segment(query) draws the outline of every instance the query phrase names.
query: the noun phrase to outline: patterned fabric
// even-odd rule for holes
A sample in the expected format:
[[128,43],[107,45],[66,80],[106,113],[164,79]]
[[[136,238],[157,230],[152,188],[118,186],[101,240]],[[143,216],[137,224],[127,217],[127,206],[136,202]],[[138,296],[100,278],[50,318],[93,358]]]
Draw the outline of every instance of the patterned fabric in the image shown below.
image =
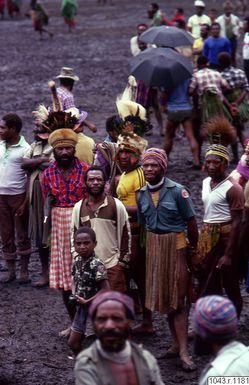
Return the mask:
[[72,208],[66,208],[54,207],[52,210],[52,225],[51,248],[50,278],[50,288],[61,289],[65,291],[71,290],[72,282],[71,272],[72,266],[72,259],[70,247],[70,232],[72,212]]
[[235,337],[237,329],[237,315],[235,307],[229,299],[219,296],[215,295],[211,295],[199,299],[196,304],[194,313],[193,318],[193,323],[195,332],[203,338],[208,339],[221,340]]
[[230,67],[221,72],[222,77],[226,80],[230,87],[234,89],[235,88],[240,88],[248,92],[249,90],[249,85],[244,71],[240,69],[230,66]]
[[167,167],[167,156],[165,151],[161,149],[155,148],[150,148],[143,154],[142,161],[142,165],[147,159],[151,158],[157,161],[164,172],[165,173],[166,173]]
[[189,88],[190,88],[190,90],[196,91],[200,98],[201,97],[202,97],[205,90],[212,88],[214,88],[221,99],[222,100],[223,100],[222,89],[229,89],[229,86],[227,82],[218,71],[216,71],[206,68],[199,70],[193,74]]
[[61,86],[57,88],[57,94],[60,101],[62,105],[62,110],[64,111],[70,108],[76,107],[75,106],[74,97],[72,92]]
[[42,181],[43,194],[45,199],[49,192],[50,192],[54,198],[54,206],[63,207],[72,207],[80,200],[85,197],[86,189],[84,179],[85,172],[86,172],[89,166],[85,163],[81,162],[75,157],[75,164],[70,174],[66,180],[63,179],[60,170],[56,161],[49,167],[44,171]]
[[74,280],[75,286],[75,294],[76,294],[85,299],[88,299],[95,295],[99,290],[98,283],[99,281],[107,279],[107,274],[106,269],[102,261],[93,253],[93,255],[89,257],[86,261],[79,255],[75,257],[72,270],[72,275]]

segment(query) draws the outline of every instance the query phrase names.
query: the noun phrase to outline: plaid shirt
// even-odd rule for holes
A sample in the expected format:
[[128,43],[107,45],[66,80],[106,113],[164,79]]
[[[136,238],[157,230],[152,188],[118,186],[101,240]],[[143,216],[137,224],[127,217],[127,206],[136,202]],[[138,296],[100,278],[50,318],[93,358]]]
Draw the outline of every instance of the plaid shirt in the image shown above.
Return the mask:
[[42,188],[45,199],[50,191],[55,200],[53,205],[59,207],[72,207],[80,200],[85,198],[86,194],[86,189],[84,179],[84,175],[88,168],[87,164],[83,162],[82,163],[75,157],[75,164],[67,180],[64,180],[61,175],[60,169],[56,161],[44,171],[42,179]]
[[196,91],[200,99],[203,95],[204,91],[211,88],[216,90],[218,96],[223,100],[222,88],[223,89],[227,89],[229,90],[230,88],[227,82],[218,71],[216,71],[206,68],[199,70],[193,74],[189,87],[190,91]]
[[67,110],[67,109],[75,107],[74,97],[72,92],[63,87],[58,87],[57,90],[57,94],[60,101],[61,102],[63,111]]
[[227,82],[232,89],[243,89],[243,91],[249,91],[249,85],[244,71],[240,69],[231,66],[222,71],[221,74],[222,76]]

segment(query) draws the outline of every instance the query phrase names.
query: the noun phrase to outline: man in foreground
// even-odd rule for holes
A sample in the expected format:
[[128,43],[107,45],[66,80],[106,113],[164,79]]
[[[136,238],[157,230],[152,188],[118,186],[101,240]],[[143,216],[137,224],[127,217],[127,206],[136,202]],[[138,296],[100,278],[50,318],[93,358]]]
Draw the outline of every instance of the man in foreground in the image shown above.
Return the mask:
[[89,313],[92,320],[96,335],[97,340],[87,349],[81,352],[76,361],[75,369],[76,385],[103,385],[108,383],[108,385],[148,385],[152,384],[159,385],[163,385],[159,369],[156,360],[150,353],[134,343],[130,342],[128,339],[131,327],[131,321],[134,317],[134,306],[131,298],[118,292],[110,291],[99,294],[90,307]]
[[238,376],[249,376],[249,348],[242,343],[236,340],[238,325],[236,310],[234,306],[230,300],[219,296],[214,295],[212,296],[207,296],[198,300],[196,304],[193,316],[193,325],[196,336],[195,343],[195,350],[197,354],[202,355],[210,353],[214,356],[204,369],[199,380],[199,385],[205,385],[209,384],[212,377],[218,379],[219,377],[224,379],[228,376],[236,376],[236,379],[243,378]]

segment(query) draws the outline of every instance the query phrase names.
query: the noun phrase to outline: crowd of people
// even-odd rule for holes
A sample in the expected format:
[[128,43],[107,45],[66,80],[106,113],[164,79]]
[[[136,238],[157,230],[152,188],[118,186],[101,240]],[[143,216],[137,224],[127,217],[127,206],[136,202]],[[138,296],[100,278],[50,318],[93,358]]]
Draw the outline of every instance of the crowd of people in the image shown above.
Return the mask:
[[[243,135],[244,125],[249,119],[248,91],[249,33],[249,16],[244,21],[244,44],[243,48],[244,70],[237,68],[237,42],[241,28],[241,21],[232,12],[231,1],[224,2],[224,15],[212,17],[204,14],[205,4],[199,0],[195,0],[196,13],[186,22],[183,9],[179,8],[172,19],[167,19],[156,3],[152,3],[148,10],[151,26],[174,25],[191,33],[195,39],[193,46],[186,50],[177,47],[179,54],[192,58],[196,68],[192,75],[169,92],[165,89],[150,88],[142,81],[129,76],[127,87],[116,101],[117,113],[106,120],[106,138],[98,144],[83,131],[85,127],[95,132],[95,124],[88,119],[88,113],[76,108],[73,91],[75,83],[80,80],[73,68],[63,67],[57,77],[59,85],[52,81],[47,82],[52,96],[50,106],[39,105],[33,113],[35,124],[33,143],[29,144],[21,133],[23,120],[15,113],[4,114],[0,121],[0,231],[3,257],[8,270],[4,283],[9,284],[17,280],[16,260],[20,257],[19,284],[30,284],[29,263],[33,246],[38,250],[42,271],[41,278],[31,284],[40,288],[47,286],[61,291],[63,301],[69,317],[69,326],[58,334],[67,338],[68,344],[76,356],[75,375],[77,385],[104,384],[120,385],[163,384],[157,361],[149,352],[131,341],[131,336],[155,334],[153,315],[155,311],[166,314],[172,342],[164,357],[179,357],[182,370],[193,371],[198,368],[189,351],[188,342],[189,324],[192,320],[196,341],[196,354],[214,354],[214,358],[201,375],[200,385],[208,384],[209,376],[249,376],[249,349],[237,340],[238,321],[243,307],[241,284],[249,288],[247,232],[249,228],[249,142]],[[190,189],[167,177],[169,159],[175,134],[182,126],[193,155],[192,167],[198,171],[205,169],[208,175],[203,181],[201,192],[204,212],[202,227],[198,229],[195,211]],[[154,110],[161,136],[165,135],[164,148],[150,147],[144,136],[151,135],[150,107]],[[143,40],[143,34],[150,26],[139,23],[136,36],[131,39],[131,53],[135,56],[149,47]],[[82,351],[85,337],[94,332],[97,341]],[[138,313],[142,313],[142,321],[134,326],[132,322]],[[164,131],[162,111],[167,111],[167,123]],[[234,161],[235,171],[228,173],[229,161]],[[243,156],[239,159],[238,138],[243,148]],[[203,141],[208,139],[210,145],[202,152]],[[39,3],[32,0],[31,9],[35,12]],[[191,307],[195,302],[194,311],[191,317]],[[68,21],[69,28],[75,25]],[[231,144],[233,159],[229,149]]]

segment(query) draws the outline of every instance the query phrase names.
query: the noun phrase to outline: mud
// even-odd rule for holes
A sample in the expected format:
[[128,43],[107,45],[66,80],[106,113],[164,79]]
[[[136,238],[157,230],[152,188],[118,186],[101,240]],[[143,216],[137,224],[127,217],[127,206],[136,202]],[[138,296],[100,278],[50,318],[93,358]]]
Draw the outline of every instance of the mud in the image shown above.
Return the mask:
[[[146,8],[148,4],[142,0],[113,0],[115,5],[97,6],[94,0],[79,0],[80,7],[76,31],[69,34],[59,14],[60,2],[57,0],[43,1],[50,15],[49,29],[54,33],[53,39],[47,38],[41,41],[32,29],[31,20],[24,16],[29,2],[24,2],[23,14],[19,20],[0,20],[0,36],[1,58],[0,72],[1,92],[0,115],[13,111],[19,114],[24,122],[23,133],[31,143],[33,125],[31,112],[40,103],[50,104],[50,96],[46,82],[58,74],[62,66],[74,67],[80,80],[75,87],[75,96],[77,105],[89,112],[89,119],[97,125],[98,133],[93,137],[98,141],[103,139],[106,118],[115,113],[115,98],[125,87],[129,66],[129,39],[135,32],[135,26],[140,22],[147,22]],[[16,283],[0,286],[0,304],[1,308],[0,325],[0,385],[47,385],[74,384],[73,370],[74,362],[69,357],[71,353],[65,341],[58,338],[58,332],[67,327],[69,321],[59,292],[48,288],[36,289],[28,285],[21,286]],[[205,174],[192,170],[186,164],[186,159],[191,157],[185,136],[175,142],[169,166],[169,176],[191,188],[199,224],[202,216],[200,194],[201,182]],[[180,384],[196,384],[198,376],[206,361],[197,357],[198,372],[188,374],[181,371],[178,360],[159,359],[164,381],[167,385]],[[163,354],[170,343],[169,334],[166,324],[166,318],[155,314],[156,336],[136,339],[158,357]],[[248,320],[249,298],[243,289],[244,309],[240,323],[239,338],[249,344],[249,325]],[[31,278],[35,281],[39,276],[40,267],[37,254],[33,253],[30,268]],[[153,136],[149,137],[149,144],[161,146],[162,140],[155,124]],[[170,16],[174,8],[174,0],[170,0],[162,7]],[[190,15],[192,11],[189,1],[185,0],[180,3],[185,9],[186,15]],[[4,265],[0,259],[0,279],[4,274]],[[215,1],[209,1],[210,7],[215,5]],[[87,341],[85,346],[91,342]]]

